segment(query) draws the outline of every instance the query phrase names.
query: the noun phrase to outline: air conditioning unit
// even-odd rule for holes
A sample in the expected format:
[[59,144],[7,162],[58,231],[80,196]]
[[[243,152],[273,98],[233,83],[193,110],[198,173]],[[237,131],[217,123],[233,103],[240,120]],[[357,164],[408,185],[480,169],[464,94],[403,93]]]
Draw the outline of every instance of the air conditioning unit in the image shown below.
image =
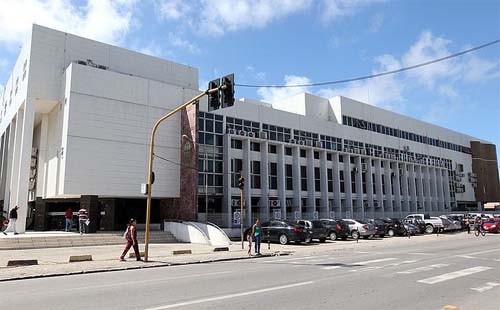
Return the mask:
[[269,200],[268,203],[270,207],[280,207],[281,205],[281,201],[279,200]]
[[235,133],[236,135],[236,130],[232,128],[228,128],[230,129],[227,129],[227,133],[230,134],[234,135]]
[[267,132],[261,131],[259,133],[259,138],[262,139],[267,139]]
[[362,171],[365,172],[367,171],[367,164],[366,163],[362,163]]
[[403,151],[408,152],[410,148],[408,147],[410,146],[404,146],[403,149]]
[[238,199],[232,199],[231,202],[231,206],[234,207],[240,207],[240,200]]
[[312,147],[313,145],[313,141],[311,140],[306,140],[306,145]]
[[315,141],[315,147],[318,148],[322,148],[322,142],[318,141]]
[[369,203],[368,202],[364,202],[363,205],[365,208],[369,206]]
[[247,134],[247,132],[243,130],[239,130],[238,133],[240,136],[246,136]]
[[379,207],[379,205],[378,201],[374,201],[374,203],[373,204],[375,208]]
[[255,137],[255,133],[253,132],[248,132],[247,135],[249,137]]
[[288,142],[292,144],[296,144],[298,142],[294,139],[290,139]]
[[300,145],[304,145],[307,143],[303,140],[299,140],[298,144]]

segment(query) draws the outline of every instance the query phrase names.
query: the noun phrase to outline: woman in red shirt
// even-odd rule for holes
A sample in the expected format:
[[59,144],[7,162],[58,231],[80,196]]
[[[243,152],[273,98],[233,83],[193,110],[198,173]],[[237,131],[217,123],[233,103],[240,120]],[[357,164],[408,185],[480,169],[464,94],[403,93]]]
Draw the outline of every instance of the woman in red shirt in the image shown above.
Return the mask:
[[125,261],[125,256],[131,247],[133,247],[137,261],[142,261],[140,254],[139,249],[137,238],[136,221],[136,220],[132,218],[129,222],[125,236],[127,243],[125,248],[121,256],[120,257],[120,261]]

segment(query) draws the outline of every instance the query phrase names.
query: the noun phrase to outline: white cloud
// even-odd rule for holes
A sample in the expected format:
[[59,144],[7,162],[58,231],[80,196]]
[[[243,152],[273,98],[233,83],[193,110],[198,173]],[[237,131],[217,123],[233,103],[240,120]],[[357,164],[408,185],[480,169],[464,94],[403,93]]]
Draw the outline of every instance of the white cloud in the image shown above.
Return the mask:
[[463,77],[464,81],[469,82],[478,82],[478,81],[500,77],[500,61],[490,61],[473,56],[463,65]]
[[188,51],[192,54],[200,54],[201,52],[200,48],[194,43],[182,38],[179,34],[169,33],[168,38],[170,43],[174,46],[180,48],[182,48]]
[[160,0],[155,2],[159,15],[163,18],[168,19],[177,20],[181,18],[185,18],[192,9],[190,5],[183,0]]
[[346,16],[351,16],[358,12],[362,7],[370,5],[374,3],[384,2],[384,0],[323,0],[321,7],[321,18],[323,22],[332,22],[337,20],[338,18]]
[[378,32],[382,26],[384,21],[384,15],[380,13],[378,13],[374,15],[370,23],[369,27],[369,31],[373,33]]
[[[290,88],[259,88],[257,91],[261,97],[263,101],[271,103],[278,102],[294,95],[309,91],[309,87],[294,87]],[[286,83],[283,85],[295,85],[310,84],[311,80],[308,78],[303,76],[285,75],[284,82]]]
[[119,43],[128,32],[132,24],[132,12],[137,0],[88,0],[83,6],[79,6],[68,0],[2,0],[0,4],[0,41],[9,44],[22,43],[31,29],[31,25],[34,23],[83,36],[89,38],[109,43]]
[[261,71],[256,71],[254,67],[250,65],[248,65],[245,69],[251,77],[252,78],[256,80],[264,80],[266,76],[266,73]]
[[0,98],[1,98],[4,92],[4,87],[1,83],[0,85]]
[[437,89],[439,94],[440,94],[443,96],[452,98],[457,97],[458,97],[458,94],[455,89],[451,85],[447,84],[443,85],[440,85]]
[[164,53],[163,49],[156,43],[156,42],[152,41],[147,44],[147,45],[139,47],[137,47],[134,49],[141,53],[156,57],[161,57]]

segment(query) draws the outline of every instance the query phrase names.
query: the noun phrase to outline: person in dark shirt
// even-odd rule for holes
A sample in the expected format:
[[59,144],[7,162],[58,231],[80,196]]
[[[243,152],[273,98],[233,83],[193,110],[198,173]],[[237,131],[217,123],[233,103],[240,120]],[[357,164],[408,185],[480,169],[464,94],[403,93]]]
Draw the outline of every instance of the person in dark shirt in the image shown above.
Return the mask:
[[71,208],[68,208],[65,213],[65,231],[67,232],[71,231],[71,229],[73,225],[73,212]]
[[126,238],[127,242],[125,249],[120,257],[120,261],[125,261],[125,256],[131,247],[133,247],[137,261],[142,261],[140,254],[139,249],[137,238],[136,221],[136,220],[132,218],[129,222],[125,235],[125,240]]
[[[20,208],[17,205],[10,211],[9,215],[9,219],[10,229],[11,227],[15,235],[17,235],[18,234],[16,228],[16,223],[18,216],[17,210]],[[9,229],[8,227],[7,229]]]

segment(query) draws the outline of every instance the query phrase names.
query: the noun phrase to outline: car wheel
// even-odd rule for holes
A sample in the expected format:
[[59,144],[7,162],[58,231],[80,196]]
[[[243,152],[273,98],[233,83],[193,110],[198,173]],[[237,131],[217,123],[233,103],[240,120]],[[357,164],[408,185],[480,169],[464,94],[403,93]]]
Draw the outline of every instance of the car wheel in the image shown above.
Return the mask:
[[321,238],[319,239],[320,243],[324,243],[326,240],[326,238]]
[[313,237],[310,236],[306,237],[305,242],[306,243],[311,243],[312,242],[312,238]]
[[432,225],[429,224],[427,225],[426,226],[425,232],[428,234],[429,234],[433,233],[434,229],[434,227]]
[[329,236],[329,237],[331,241],[335,241],[337,238],[337,233],[335,232],[331,232]]
[[395,233],[393,229],[389,229],[387,234],[388,234],[389,237],[393,237]]
[[286,234],[283,234],[279,236],[279,242],[281,245],[285,245],[288,244],[288,238]]
[[351,237],[354,239],[358,239],[359,237],[359,232],[355,231],[352,231],[351,233]]

